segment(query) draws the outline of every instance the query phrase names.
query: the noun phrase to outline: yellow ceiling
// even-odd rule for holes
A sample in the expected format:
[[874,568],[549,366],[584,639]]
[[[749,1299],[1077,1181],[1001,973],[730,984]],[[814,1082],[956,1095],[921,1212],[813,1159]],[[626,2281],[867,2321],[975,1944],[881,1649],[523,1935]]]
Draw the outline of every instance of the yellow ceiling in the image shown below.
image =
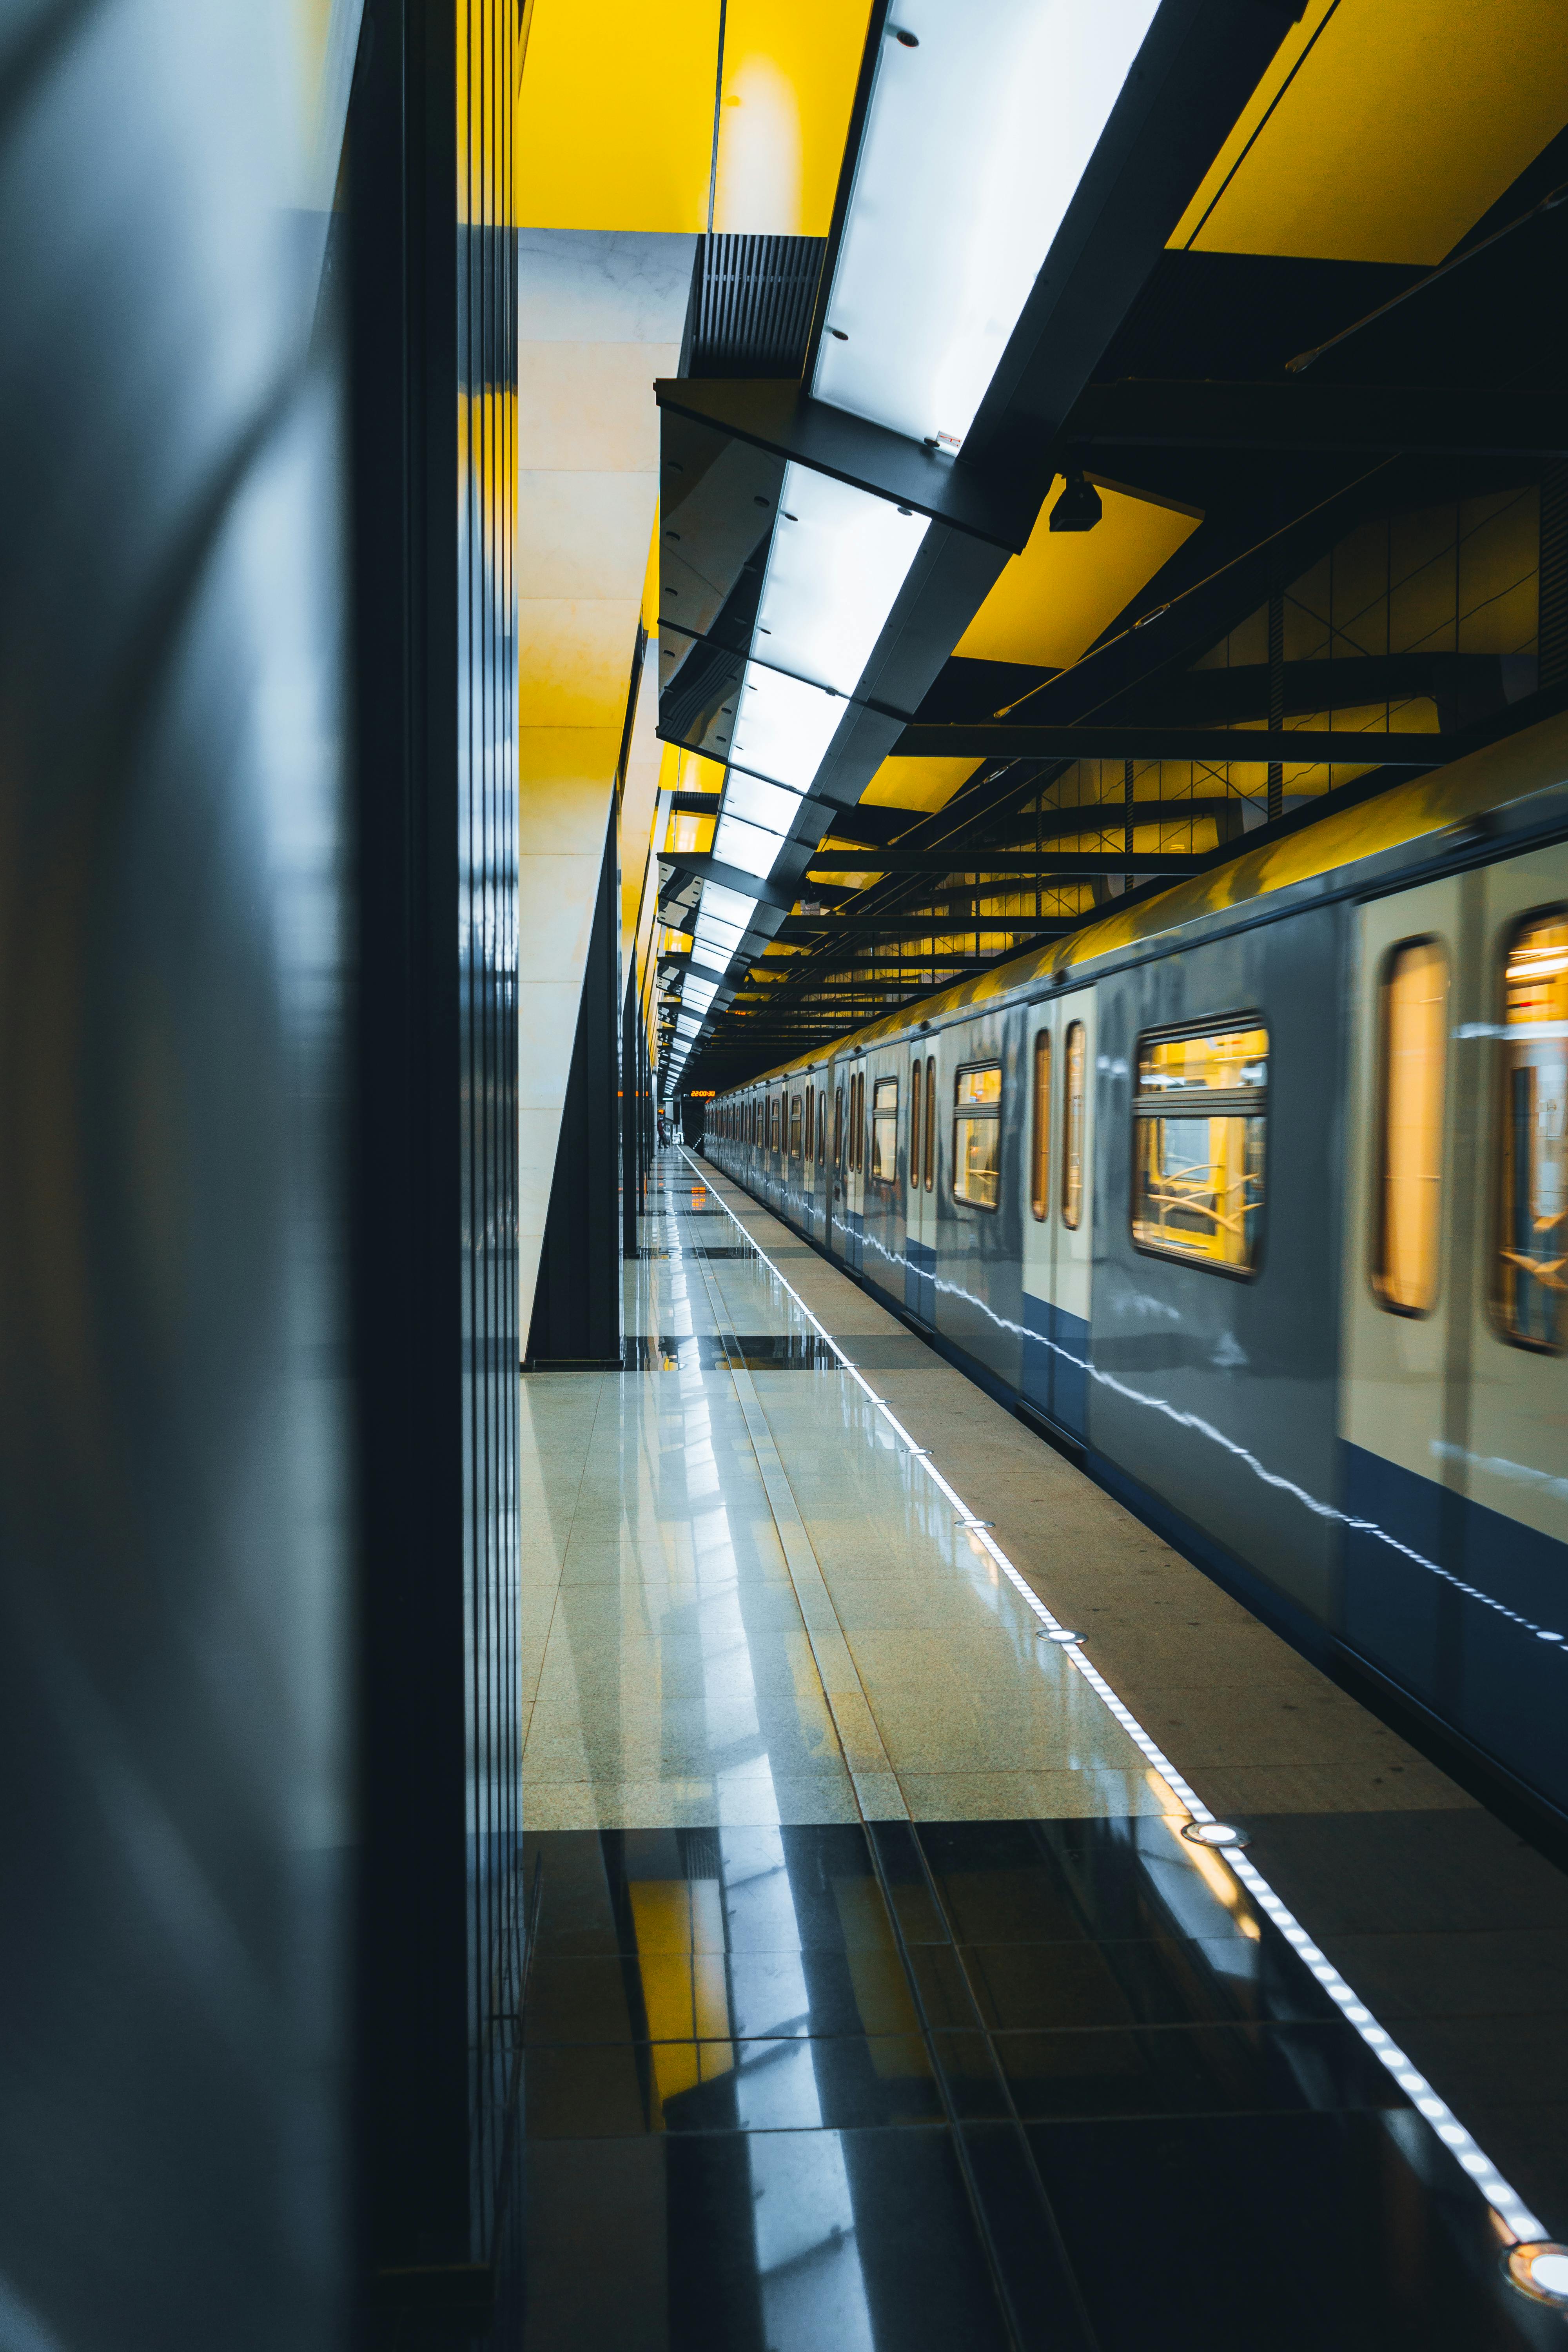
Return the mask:
[[973,759],[891,758],[885,760],[861,795],[864,804],[901,807],[917,812],[935,812],[943,807],[967,778],[974,772],[980,762]]
[[730,0],[724,20],[723,86],[716,180],[714,228],[721,232],[825,236],[829,226],[868,15],[866,0]]
[[1311,0],[1300,24],[1292,28],[1175,231],[1172,245],[1203,250],[1424,265],[1438,262],[1568,121],[1568,12],[1562,0]]
[[1088,533],[1050,533],[1047,499],[1023,552],[1009,562],[954,651],[961,656],[1063,667],[1075,663],[1136,593],[1196,529],[1201,517],[1116,490],[1101,484],[1102,520]]
[[[533,0],[520,102],[517,142],[519,220],[522,226],[690,232],[714,229],[746,233],[826,234],[866,29],[868,0],[729,0],[721,16],[720,0],[661,0],[657,8],[626,0]],[[714,169],[715,98],[720,95],[717,173]],[[721,22],[723,29],[722,92],[719,92]]]

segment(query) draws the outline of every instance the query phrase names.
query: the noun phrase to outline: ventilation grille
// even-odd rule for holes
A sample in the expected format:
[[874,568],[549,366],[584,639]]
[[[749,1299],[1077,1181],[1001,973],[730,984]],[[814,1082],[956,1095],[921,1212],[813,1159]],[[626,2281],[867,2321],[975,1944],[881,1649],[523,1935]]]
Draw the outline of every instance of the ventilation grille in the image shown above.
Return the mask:
[[693,281],[685,373],[693,377],[798,377],[804,367],[808,330],[826,239],[789,236],[717,235],[700,238]]

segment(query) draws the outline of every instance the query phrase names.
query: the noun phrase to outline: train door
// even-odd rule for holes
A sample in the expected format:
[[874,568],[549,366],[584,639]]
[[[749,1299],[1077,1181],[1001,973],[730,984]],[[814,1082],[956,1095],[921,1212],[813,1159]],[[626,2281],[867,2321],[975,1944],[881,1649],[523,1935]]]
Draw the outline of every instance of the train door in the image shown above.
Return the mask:
[[919,1041],[910,1049],[906,1077],[910,1107],[906,1122],[907,1146],[905,1200],[905,1303],[910,1311],[930,1325],[936,1324],[936,1265],[937,1175],[942,1122],[939,1099],[935,1041]]
[[1473,1092],[1474,1065],[1462,1062],[1454,1036],[1462,1005],[1463,881],[1456,876],[1356,910],[1342,1305],[1340,1423],[1346,1531],[1343,1635],[1430,1704],[1445,1681],[1443,1563],[1456,1561],[1465,1482],[1462,1449],[1452,1446],[1468,1319],[1461,1295],[1469,1278],[1473,1245],[1454,1181],[1461,1127],[1473,1160],[1475,1105],[1456,1099],[1456,1081]]
[[1097,1055],[1096,999],[1090,989],[1028,1006],[1024,1052],[1023,1349],[1023,1390],[1026,1400],[1074,1436],[1087,1437],[1093,1239],[1092,1187]]
[[867,1063],[858,1055],[846,1066],[845,1207],[845,1257],[849,1267],[858,1274],[863,1265],[867,1146]]
[[1476,1259],[1467,1297],[1468,1379],[1464,1420],[1453,1412],[1448,1444],[1462,1446],[1466,1477],[1458,1717],[1471,1737],[1520,1769],[1560,1806],[1568,1803],[1568,1769],[1560,1735],[1563,1669],[1551,1637],[1568,1635],[1568,846],[1559,844],[1473,873],[1464,886],[1480,895],[1479,973],[1458,1051],[1475,1068],[1479,1148],[1459,1162],[1474,1196],[1468,1206]]
[[832,1243],[832,1066],[828,1065],[811,1074],[811,1083],[816,1088],[816,1160],[811,1176],[811,1202],[815,1202],[811,1217],[811,1241]]

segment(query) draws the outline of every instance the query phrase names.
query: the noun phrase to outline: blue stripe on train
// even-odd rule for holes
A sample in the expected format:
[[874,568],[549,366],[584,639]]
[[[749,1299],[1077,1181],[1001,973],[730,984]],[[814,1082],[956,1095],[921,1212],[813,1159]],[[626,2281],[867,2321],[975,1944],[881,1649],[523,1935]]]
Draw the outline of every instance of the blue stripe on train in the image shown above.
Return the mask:
[[1022,1384],[1024,1398],[1071,1433],[1081,1438],[1087,1436],[1087,1397],[1090,1325],[1068,1311],[1025,1292],[1023,1299],[1025,1325]]
[[1568,1635],[1568,1546],[1345,1441],[1342,1450],[1346,1536],[1342,1638],[1558,1806],[1568,1806],[1568,1748],[1561,1731],[1568,1692],[1568,1641],[1544,1642],[1542,1632]]

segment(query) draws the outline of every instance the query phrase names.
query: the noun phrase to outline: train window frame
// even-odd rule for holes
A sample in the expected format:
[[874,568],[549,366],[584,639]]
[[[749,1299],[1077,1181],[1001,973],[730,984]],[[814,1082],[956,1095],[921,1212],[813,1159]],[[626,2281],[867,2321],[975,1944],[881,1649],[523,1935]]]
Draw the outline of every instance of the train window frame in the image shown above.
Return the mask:
[[935,1189],[935,1170],[937,1121],[934,1111],[937,1071],[936,1056],[931,1054],[926,1060],[926,1128],[923,1176],[924,1189],[929,1192]]
[[793,1092],[789,1098],[789,1139],[788,1157],[792,1162],[802,1157],[802,1139],[804,1111],[802,1097],[799,1092]]
[[[1144,1101],[1138,1080],[1147,1047],[1256,1031],[1263,1033],[1265,1064],[1272,1058],[1272,1031],[1267,1015],[1259,1007],[1245,1011],[1149,1029],[1138,1033],[1130,1062],[1131,1150],[1128,1192],[1128,1231],[1132,1248],[1139,1254],[1234,1281],[1256,1282],[1264,1268],[1270,1186],[1268,1079],[1261,1088],[1231,1090],[1218,1096],[1224,1108],[1209,1110],[1208,1117],[1257,1117],[1261,1120],[1260,1185],[1256,1244],[1249,1263],[1225,1263],[1188,1251],[1140,1239],[1137,1231],[1138,1177],[1141,1126],[1155,1117],[1171,1115],[1158,1108],[1163,1099],[1156,1095]],[[1260,1106],[1237,1107],[1242,1095],[1261,1097]]]
[[1052,1032],[1048,1026],[1042,1026],[1036,1033],[1031,1066],[1031,1097],[1033,1125],[1031,1139],[1031,1213],[1035,1222],[1046,1223],[1050,1208],[1050,1168]]
[[815,1084],[808,1084],[805,1091],[805,1111],[803,1164],[811,1165],[815,1157],[815,1116],[816,1090]]
[[[883,1189],[890,1190],[898,1181],[898,1139],[900,1082],[896,1073],[873,1078],[871,1095],[869,1181]],[[886,1173],[882,1169],[883,1148],[889,1138],[881,1131],[890,1129],[890,1151]],[[890,1108],[883,1104],[881,1098],[888,1088],[891,1088]]]
[[[1448,1050],[1453,990],[1453,960],[1447,942],[1430,929],[1391,943],[1379,964],[1376,1011],[1371,1213],[1368,1222],[1369,1257],[1366,1276],[1373,1297],[1380,1310],[1408,1319],[1425,1320],[1436,1311],[1443,1291],[1443,1222],[1446,1210],[1446,1141],[1449,1091]],[[1393,1296],[1387,1271],[1390,1113],[1394,1105],[1390,1062],[1392,992],[1396,968],[1403,956],[1426,948],[1437,950],[1443,971],[1443,1007],[1439,1025],[1442,1062],[1438,1084],[1436,1121],[1438,1160],[1429,1296],[1423,1305]]]
[[782,1111],[783,1097],[773,1093],[768,1098],[769,1105],[768,1122],[768,1147],[773,1153],[777,1154],[781,1148]]
[[[1489,1271],[1487,1287],[1489,1318],[1499,1340],[1527,1354],[1552,1358],[1568,1353],[1568,1312],[1560,1318],[1556,1339],[1539,1339],[1515,1328],[1509,1319],[1499,1280],[1505,1259],[1505,1218],[1508,1203],[1510,1074],[1521,1066],[1510,1063],[1506,1051],[1509,1042],[1508,1003],[1509,968],[1525,933],[1556,923],[1568,925],[1568,902],[1553,900],[1514,915],[1505,929],[1497,962],[1494,1001],[1498,1015],[1492,1035],[1504,1051],[1499,1054],[1496,1077],[1489,1090],[1495,1130],[1489,1139],[1491,1202],[1488,1226]],[[1563,1136],[1564,1178],[1568,1181],[1568,1136]],[[1567,1209],[1559,1214],[1559,1224],[1568,1220]]]
[[908,1190],[912,1194],[920,1187],[921,1160],[921,1120],[922,1058],[918,1053],[912,1058],[910,1076],[910,1097],[908,1172],[909,1176]]
[[[950,1179],[953,1204],[989,1215],[1000,1212],[1003,1191],[1003,1115],[1005,1085],[1002,1055],[994,1054],[961,1064],[953,1073],[952,1151]],[[993,1125],[997,1132],[994,1160],[995,1199],[989,1201],[959,1190],[960,1169],[967,1163],[961,1159],[959,1126],[984,1124]],[[995,1073],[997,1084],[994,1102],[962,1104],[959,1092],[964,1079],[978,1073]]]

